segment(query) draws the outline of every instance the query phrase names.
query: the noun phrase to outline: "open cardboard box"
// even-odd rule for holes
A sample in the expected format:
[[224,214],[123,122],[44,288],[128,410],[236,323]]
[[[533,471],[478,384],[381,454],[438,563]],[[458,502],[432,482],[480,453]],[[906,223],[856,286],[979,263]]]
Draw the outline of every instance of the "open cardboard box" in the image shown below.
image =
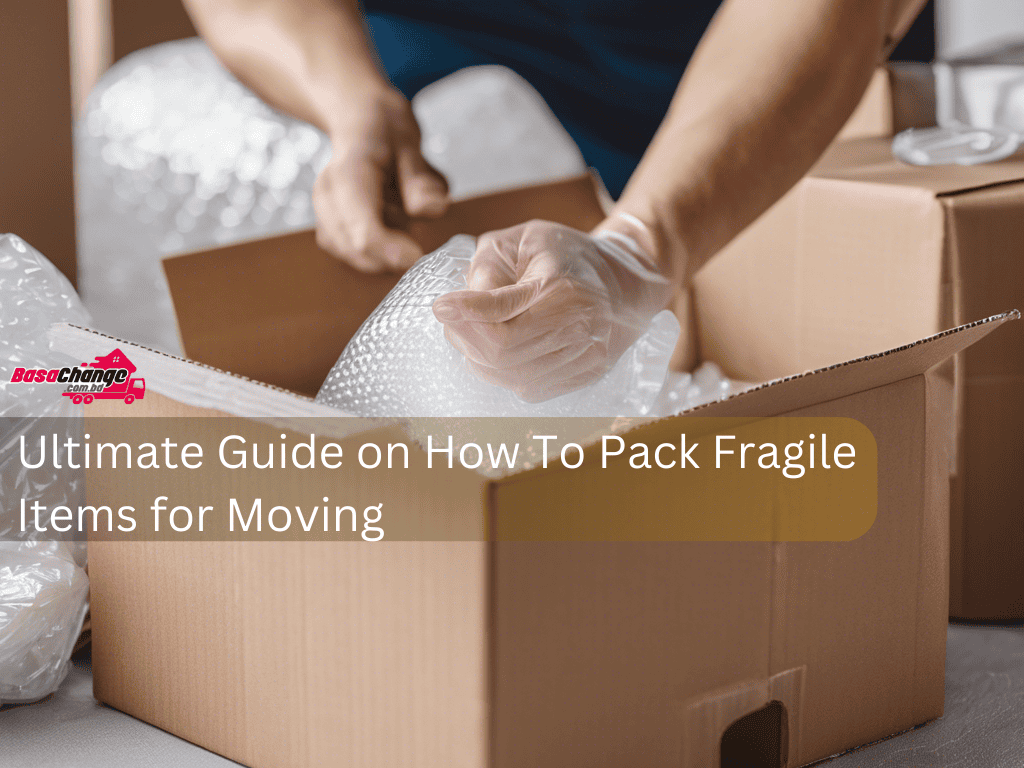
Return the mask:
[[[837,143],[789,194],[749,227],[696,276],[694,290],[702,354],[726,357],[726,373],[747,380],[760,380],[833,363],[897,345],[1024,303],[1024,155],[986,165],[914,167],[893,159],[889,137]],[[972,619],[1024,619],[1024,494],[1021,489],[1021,457],[1024,453],[1024,335],[1016,328],[988,339],[956,358],[958,437],[952,500],[951,616]]]
[[[1024,305],[1024,160],[1019,155],[999,163],[978,166],[912,167],[892,158],[889,137],[837,142],[806,178],[697,274],[692,297],[680,296],[676,307],[685,328],[697,317],[696,349],[678,350],[677,360],[692,361],[695,354],[723,362],[727,374],[746,381],[765,381],[909,343],[968,321]],[[314,393],[359,323],[393,284],[395,277],[368,278],[338,264],[316,249],[310,232],[167,260],[164,264],[179,313],[184,346],[191,358],[308,394]],[[1020,457],[1024,452],[1024,334],[1016,330],[991,339],[956,360],[958,447],[953,462],[951,616],[970,619],[1024,619],[1024,496],[1020,489]],[[416,234],[429,250],[459,230],[511,224],[516,214],[544,215],[587,229],[602,218],[596,190],[584,177],[516,194],[505,203],[494,197],[459,204],[450,223],[419,224]],[[927,104],[911,109],[929,90],[930,68],[922,64],[882,68],[858,111],[863,132],[926,122]],[[246,302],[221,300],[244,284],[263,309],[254,313]],[[326,353],[316,369],[296,360],[315,350]],[[309,374],[304,382],[293,379],[301,370]]]
[[[502,766],[551,765],[715,766],[737,738],[771,765],[803,765],[926,722],[942,714],[948,585],[949,491],[954,396],[950,365],[942,363],[1018,314],[1013,312],[823,369],[782,379],[696,410],[704,416],[841,416],[858,420],[872,431],[878,451],[878,516],[869,531],[853,541],[822,543],[452,541],[318,542],[93,542],[90,549],[95,691],[98,700],[254,768],[334,764]],[[266,304],[239,301],[248,311],[217,316],[240,326],[203,347],[250,377],[243,378],[68,326],[54,332],[54,347],[86,360],[120,346],[146,377],[146,397],[131,406],[99,400],[86,407],[87,419],[126,416],[324,417],[328,410],[297,393],[312,391],[340,352],[308,345],[326,315],[312,310],[288,323],[265,320]],[[518,510],[563,507],[627,510],[638,503],[678,505],[671,473],[596,472],[585,463],[582,475],[553,466],[494,478],[468,470],[447,473],[442,482],[413,472],[372,488],[377,497],[433,515],[472,513],[487,521]],[[784,360],[789,339],[760,332],[742,340],[724,318],[753,311],[754,303],[727,308],[698,305],[697,323],[727,370],[741,370],[746,360]],[[220,251],[230,264],[298,257],[323,271],[336,268],[321,254],[294,248],[301,235]],[[635,427],[627,440],[655,445],[684,430],[685,414]],[[313,483],[337,497],[364,491],[356,474],[315,472],[293,482]],[[575,194],[561,198],[563,220],[583,222],[598,214],[595,199]],[[484,206],[516,218],[532,208],[492,204],[531,198],[524,190]],[[238,354],[242,339],[261,339],[267,331],[275,353]],[[91,471],[86,479],[90,503],[102,503],[107,476]],[[227,268],[211,296],[236,298],[239,287]],[[831,353],[834,339],[818,334],[819,354]],[[302,346],[286,370],[275,358]],[[216,274],[195,257],[187,257],[198,274]],[[235,479],[244,488],[254,474]]]

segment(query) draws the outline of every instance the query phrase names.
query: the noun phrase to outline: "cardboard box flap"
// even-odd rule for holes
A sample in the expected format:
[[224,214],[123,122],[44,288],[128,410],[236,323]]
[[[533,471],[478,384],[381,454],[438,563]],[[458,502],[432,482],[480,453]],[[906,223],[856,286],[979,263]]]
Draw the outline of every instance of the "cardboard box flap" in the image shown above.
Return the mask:
[[687,414],[703,416],[777,416],[804,407],[836,399],[921,374],[986,336],[1002,323],[1020,318],[1019,310],[1013,310],[936,334],[911,344],[827,367],[771,381],[725,399],[692,409]]
[[892,154],[891,139],[882,137],[850,140],[833,144],[809,173],[809,177],[844,181],[891,184],[928,190],[937,195],[947,195],[1024,180],[1024,155],[1018,154],[1003,161],[970,166],[951,165],[933,166],[915,166],[898,161]]
[[[350,338],[397,282],[399,274],[363,274],[319,249],[312,229],[169,258],[162,261],[177,317],[182,346],[190,359],[307,395],[315,395]],[[408,231],[427,254],[457,234],[479,235],[487,231],[509,227],[532,218],[543,218],[588,231],[604,219],[597,182],[589,174],[551,183],[500,192],[454,202],[442,218],[411,221]]]

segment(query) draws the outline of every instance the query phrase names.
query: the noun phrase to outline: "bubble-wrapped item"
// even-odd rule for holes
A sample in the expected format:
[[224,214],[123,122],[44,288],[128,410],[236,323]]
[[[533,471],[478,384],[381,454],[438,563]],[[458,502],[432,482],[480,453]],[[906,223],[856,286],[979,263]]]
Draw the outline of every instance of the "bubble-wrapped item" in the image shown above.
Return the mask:
[[893,139],[892,152],[899,159],[912,165],[974,165],[1002,160],[1014,154],[1020,146],[1021,134],[996,127],[980,129],[962,125],[950,127],[910,128],[901,132]]
[[68,671],[68,659],[79,636],[87,609],[88,579],[83,569],[77,565],[67,543],[56,541],[0,541],[0,703],[23,703],[37,700],[51,693],[60,685]]
[[615,366],[593,385],[542,403],[526,403],[507,390],[481,381],[468,367],[463,356],[444,338],[443,327],[432,314],[432,304],[439,295],[466,288],[466,274],[476,246],[472,237],[459,235],[412,267],[352,338],[323,385],[316,400],[354,415],[379,417],[458,416],[648,416],[664,385],[670,358],[681,329],[671,311],[657,314],[649,330],[623,354]]
[[[40,503],[48,512],[61,505],[75,510],[84,500],[84,471],[69,468],[62,447],[58,452],[60,470],[53,467],[26,468],[20,457],[21,441],[32,447],[56,434],[59,446],[69,437],[81,440],[81,408],[63,396],[61,384],[12,382],[15,369],[39,370],[78,364],[50,352],[46,331],[56,322],[87,323],[89,319],[68,280],[36,250],[14,235],[0,235],[0,703],[36,700],[56,689],[66,673],[67,659],[79,633],[86,608],[85,544],[66,535],[21,528],[21,504]],[[48,528],[49,521],[42,514],[41,527]]]
[[[91,93],[75,131],[75,147],[80,277],[83,298],[99,330],[176,354],[181,352],[172,302],[160,262],[163,257],[315,226],[312,191],[316,176],[330,158],[331,146],[324,132],[272,109],[230,74],[200,39],[187,39],[154,46],[129,55],[109,69]],[[424,155],[448,177],[454,198],[581,173],[586,168],[578,149],[538,94],[520,77],[501,67],[474,67],[438,81],[413,98],[413,108],[422,127]]]

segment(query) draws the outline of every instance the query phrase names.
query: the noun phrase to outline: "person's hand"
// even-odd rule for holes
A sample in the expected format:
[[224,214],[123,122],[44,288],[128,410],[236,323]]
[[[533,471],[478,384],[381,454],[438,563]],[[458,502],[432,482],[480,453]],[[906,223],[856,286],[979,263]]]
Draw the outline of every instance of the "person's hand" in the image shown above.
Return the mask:
[[432,306],[436,318],[444,324],[446,338],[465,356],[472,370],[484,380],[510,390],[528,402],[539,402],[585,387],[607,372],[630,345],[645,332],[653,316],[666,306],[671,294],[670,281],[656,271],[653,258],[639,246],[636,239],[618,232],[602,230],[592,235],[551,222],[537,220],[481,236],[467,277],[468,289],[441,296]]
[[317,218],[317,244],[361,271],[404,270],[423,254],[421,249],[404,230],[410,216],[438,216],[446,210],[448,203],[447,184],[443,176],[426,161],[420,151],[420,132],[410,105],[400,93],[390,90],[358,98],[331,128],[332,156],[314,184],[313,203]]

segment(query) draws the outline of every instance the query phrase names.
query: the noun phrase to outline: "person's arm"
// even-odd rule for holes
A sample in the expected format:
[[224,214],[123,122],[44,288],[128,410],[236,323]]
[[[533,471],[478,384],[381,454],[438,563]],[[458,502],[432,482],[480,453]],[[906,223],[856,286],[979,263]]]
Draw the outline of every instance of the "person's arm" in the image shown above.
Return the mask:
[[[482,236],[468,278],[468,290],[442,296],[433,306],[449,340],[466,355],[478,375],[531,399],[545,399],[587,385],[609,369],[677,290],[686,288],[693,273],[801,178],[835,137],[860,100],[874,70],[923,4],[923,0],[725,0],[684,74],[667,115],[611,215],[588,236],[549,222],[534,222]],[[686,327],[677,354],[688,360],[693,351]]]
[[332,141],[332,157],[313,188],[319,244],[362,270],[404,269],[421,254],[417,245],[399,228],[405,215],[440,215],[448,204],[445,180],[421,156],[419,130],[407,100],[395,90],[381,71],[356,0],[184,0],[200,34],[230,70],[273,106],[322,128]]
[[726,0],[703,38],[679,86],[668,113],[613,211],[632,215],[648,226],[644,229],[615,214],[598,228],[623,231],[638,239],[657,259],[659,271],[677,284],[686,284],[690,276],[798,181],[818,159],[856,107],[876,68],[925,2],[919,0]]

